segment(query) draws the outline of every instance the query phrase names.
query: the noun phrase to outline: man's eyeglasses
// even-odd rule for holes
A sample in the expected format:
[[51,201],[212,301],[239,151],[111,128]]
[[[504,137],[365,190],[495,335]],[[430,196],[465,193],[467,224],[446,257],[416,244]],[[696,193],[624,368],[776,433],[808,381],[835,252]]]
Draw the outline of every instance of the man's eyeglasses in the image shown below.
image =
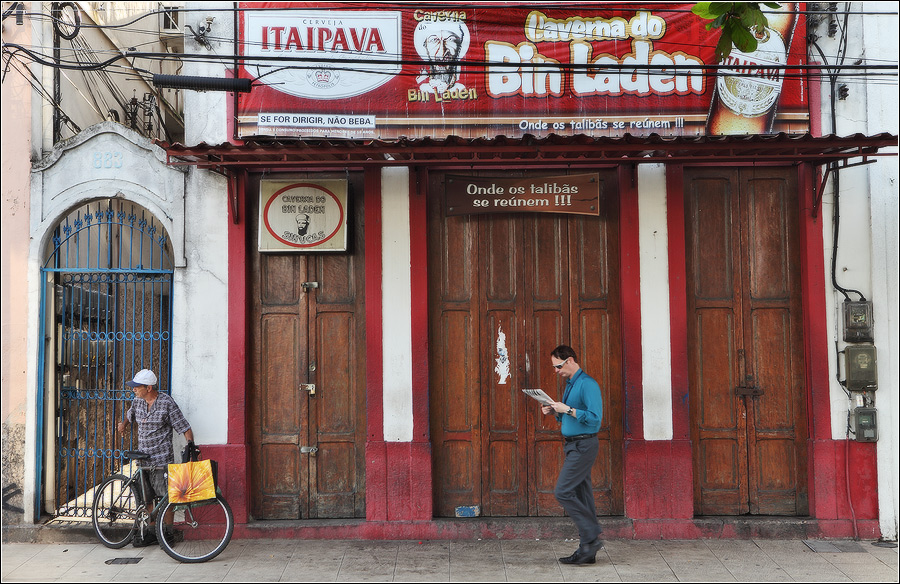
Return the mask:
[[558,364],[553,365],[554,368],[558,370],[559,370],[564,366],[567,361],[567,359]]

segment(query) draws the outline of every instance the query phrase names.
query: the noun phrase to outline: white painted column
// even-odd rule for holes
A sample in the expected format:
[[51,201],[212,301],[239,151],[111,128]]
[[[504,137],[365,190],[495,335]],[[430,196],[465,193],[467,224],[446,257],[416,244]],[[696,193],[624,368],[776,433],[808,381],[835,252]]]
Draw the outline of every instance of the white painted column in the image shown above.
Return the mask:
[[385,168],[382,172],[382,263],[383,381],[384,441],[413,441],[411,336],[411,268],[410,239],[409,168]]
[[641,323],[644,439],[649,440],[669,440],[673,439],[671,348],[669,291],[668,237],[667,226],[665,164],[639,164],[638,169],[638,192],[640,267]]
[[[885,158],[868,167],[870,192],[872,278],[871,286],[874,315],[874,343],[877,349],[878,385],[875,402],[878,411],[879,437],[877,448],[879,526],[883,539],[897,541],[900,516],[900,418],[898,414],[900,379],[900,299],[898,295],[898,258],[900,254],[897,226],[898,214],[898,188],[900,171],[896,159]],[[889,91],[884,85],[872,84],[867,86],[866,108],[867,135],[885,132],[897,134],[900,123],[897,107],[898,92],[895,85]],[[897,62],[898,54],[896,5],[874,4],[879,8],[887,8],[889,15],[872,15],[863,17],[867,50],[876,46],[875,54],[888,62]]]

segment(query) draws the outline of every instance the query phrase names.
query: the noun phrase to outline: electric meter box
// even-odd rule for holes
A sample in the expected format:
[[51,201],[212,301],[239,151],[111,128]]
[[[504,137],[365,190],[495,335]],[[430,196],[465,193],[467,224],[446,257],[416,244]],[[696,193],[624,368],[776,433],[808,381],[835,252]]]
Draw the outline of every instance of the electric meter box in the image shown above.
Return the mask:
[[868,342],[873,342],[873,309],[872,302],[868,301],[844,301],[842,306],[844,326],[844,341],[853,343]]
[[877,373],[876,350],[873,345],[851,345],[844,348],[847,377],[846,382],[847,388],[851,391],[871,391],[877,389]]
[[856,427],[856,441],[863,442],[875,442],[878,438],[876,408],[859,407],[855,409]]

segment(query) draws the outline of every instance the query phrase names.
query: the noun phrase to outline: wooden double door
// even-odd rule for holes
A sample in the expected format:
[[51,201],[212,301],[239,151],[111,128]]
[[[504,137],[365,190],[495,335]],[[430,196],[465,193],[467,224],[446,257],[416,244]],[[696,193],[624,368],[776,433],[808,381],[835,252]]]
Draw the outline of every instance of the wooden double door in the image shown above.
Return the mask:
[[[251,325],[249,332],[250,385],[248,392],[250,426],[252,499],[251,512],[255,518],[274,519],[364,517],[365,511],[365,354],[363,213],[361,177],[350,175],[348,189],[348,253],[260,253],[256,251],[257,204],[249,204],[250,236]],[[258,193],[258,184],[252,182],[248,193]]]
[[695,511],[699,515],[740,515],[744,514],[805,515],[808,511],[806,448],[807,428],[800,284],[799,213],[796,168],[746,168],[686,169],[684,177],[687,245],[688,321]]
[[550,416],[543,416],[537,403],[523,394],[522,388],[540,388],[560,400],[564,386],[550,365],[550,351],[561,343],[575,348],[582,368],[599,382],[603,392],[604,416],[599,436],[600,450],[592,475],[599,515],[623,514],[622,483],[622,382],[618,278],[618,191],[614,171],[601,172],[600,216],[532,214],[445,216],[443,209],[444,174],[435,173],[430,176],[428,202],[430,423],[434,462],[434,509],[437,516],[453,516],[457,507],[479,506],[485,516],[535,516],[563,514],[553,492],[563,457],[559,424]]

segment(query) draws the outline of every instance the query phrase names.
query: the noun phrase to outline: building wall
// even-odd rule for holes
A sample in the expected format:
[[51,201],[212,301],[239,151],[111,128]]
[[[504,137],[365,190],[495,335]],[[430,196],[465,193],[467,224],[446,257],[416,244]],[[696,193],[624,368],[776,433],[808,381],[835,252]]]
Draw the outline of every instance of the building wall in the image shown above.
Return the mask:
[[[2,423],[2,456],[0,460],[4,501],[2,512],[2,524],[17,524],[23,520],[26,480],[25,445],[26,425],[29,415],[26,406],[28,375],[26,364],[27,300],[27,278],[26,261],[28,252],[30,200],[28,170],[34,149],[41,146],[32,142],[32,88],[23,77],[10,73],[2,84],[3,115],[0,136],[0,170],[2,174],[2,231],[0,241],[3,255],[0,270],[0,282],[2,286],[2,320],[0,326],[2,345],[0,352],[0,385],[2,389],[0,416]],[[3,21],[3,42],[29,45],[33,42],[31,26],[16,26],[14,16]]]
[[[878,411],[879,439],[877,446],[877,480],[880,532],[885,539],[896,539],[898,520],[898,387],[900,383],[898,368],[898,246],[897,242],[898,200],[898,167],[896,158],[883,158],[874,164],[849,168],[830,178],[826,186],[820,212],[824,239],[823,253],[826,272],[823,284],[828,302],[826,313],[830,344],[841,350],[848,344],[843,341],[841,306],[845,296],[833,287],[831,269],[835,225],[833,219],[837,192],[839,188],[839,223],[836,280],[841,287],[857,290],[873,302],[879,385],[874,401]],[[864,82],[849,76],[839,78],[834,89],[825,77],[821,81],[820,122],[821,133],[843,136],[859,133],[870,135],[885,132],[898,134],[897,84],[875,78]],[[850,15],[846,25],[849,35],[845,63],[852,63],[862,56],[874,63],[897,63],[898,55],[896,5],[888,2],[850,3]],[[831,434],[834,441],[847,439],[847,412],[854,407],[837,380],[846,378],[842,357],[831,350],[828,365],[831,402]],[[825,23],[816,29],[821,38],[817,41],[829,63],[833,65],[841,51],[839,35],[829,37]],[[842,84],[847,84],[848,96],[842,100],[836,90]],[[823,62],[817,52],[811,52],[813,62]],[[851,293],[850,298],[857,301],[858,295]],[[859,14],[863,6],[867,15]]]
[[[683,340],[683,223],[680,210],[680,183],[674,168],[638,164],[633,196],[622,196],[623,246],[623,288],[635,294],[624,301],[626,390],[629,394],[625,466],[626,516],[646,522],[634,532],[639,537],[690,537],[703,535],[692,527],[691,466]],[[830,180],[818,218],[805,220],[804,227],[823,268],[811,275],[813,295],[824,296],[821,309],[813,302],[809,321],[826,320],[821,335],[815,337],[815,354],[828,356],[813,364],[814,394],[828,397],[809,409],[813,423],[825,426],[811,439],[810,460],[822,474],[810,478],[816,500],[815,517],[840,522],[830,533],[845,534],[850,512],[843,480],[844,456],[851,455],[852,493],[864,493],[877,484],[880,535],[896,539],[898,502],[897,421],[898,384],[897,289],[897,167],[895,158],[841,172],[841,230],[837,277],[844,286],[858,289],[874,301],[880,388],[877,395],[881,439],[874,449],[846,443],[847,397],[837,382],[838,370],[833,345],[841,345],[840,294],[833,292],[830,277],[834,180]],[[177,252],[173,394],[182,405],[200,443],[228,469],[225,487],[240,523],[247,522],[248,448],[244,429],[246,293],[240,274],[245,271],[246,225],[256,217],[233,217],[227,179],[209,170],[195,169],[179,174],[182,200],[152,198],[167,188],[160,177],[146,181],[151,195],[130,192],[170,226]],[[379,196],[367,201],[367,225],[378,225],[377,233],[367,229],[367,299],[377,300],[368,310],[370,368],[367,487],[367,518],[374,522],[430,521],[430,456],[427,439],[427,382],[420,377],[428,354],[421,351],[426,283],[423,270],[424,212],[414,179],[417,169],[387,168],[374,172],[378,185],[366,183]],[[85,196],[75,194],[32,218],[30,202],[55,196],[29,182],[27,153],[42,150],[29,142],[30,127],[47,130],[47,111],[22,79],[10,77],[3,83],[3,360],[3,488],[21,486],[23,517],[30,517],[36,471],[35,437],[37,258],[58,215]],[[822,87],[819,125],[826,134],[897,132],[896,88],[859,84],[850,89],[853,100],[837,102],[837,127],[831,127],[831,90]],[[231,140],[231,95],[213,92],[186,92],[186,144],[221,144]],[[851,54],[879,54],[897,60],[896,15],[887,27],[884,17],[854,17]],[[187,3],[195,21],[214,15],[210,39],[231,39],[233,27],[232,3]],[[189,63],[182,70],[183,75],[225,77],[226,63]],[[229,40],[213,41],[211,50],[186,38],[185,51],[224,54],[235,50]],[[69,157],[61,158],[74,182],[94,180]],[[159,150],[143,145],[150,168],[166,174]],[[91,130],[134,144],[142,142],[121,132]],[[404,532],[411,537],[436,532],[432,524]],[[3,34],[26,35],[30,27],[12,28],[6,21]],[[53,155],[88,144],[84,135]],[[9,108],[21,108],[23,116],[8,115]]]
[[[680,188],[663,165],[638,165],[636,207],[622,211],[639,227],[633,243],[639,256],[632,278],[640,293],[639,303],[633,307],[640,319],[629,345],[638,360],[630,367],[629,386],[641,408],[625,413],[640,422],[627,447],[626,466],[627,516],[692,517],[691,501],[676,496],[663,505],[647,504],[647,498],[658,497],[660,485],[642,487],[663,464],[684,490],[690,492],[691,452],[682,392],[686,389],[682,362],[684,358],[680,341],[684,327],[674,303],[683,301],[678,291],[684,284],[671,264],[684,250],[670,243],[683,236],[683,227],[673,223],[669,190]],[[418,298],[409,293],[416,281],[406,269],[416,270],[408,250],[417,248],[415,216],[410,210],[411,190],[393,186],[405,181],[413,169],[387,169],[382,171],[381,221],[382,289],[381,321],[384,328],[375,340],[381,353],[380,408],[370,408],[369,426],[386,442],[411,445],[418,413],[406,363],[402,358],[416,336],[408,315],[415,317]],[[829,356],[832,374],[815,376],[816,395],[829,394],[827,406],[811,408],[810,415],[827,428],[811,449],[812,467],[841,473],[846,436],[844,432],[848,400],[835,381],[833,356]],[[187,143],[218,143],[230,139],[222,129],[231,122],[206,115],[210,111],[224,111],[222,94],[203,93],[188,97]],[[828,304],[824,314],[810,315],[810,319],[828,318],[825,337],[817,337],[816,356],[831,355],[830,348],[841,333],[835,317],[840,306],[831,290],[830,275],[820,270],[814,274],[825,275],[812,286],[814,296],[824,289]],[[841,265],[841,277],[872,279],[872,242],[854,238],[854,244],[842,244],[841,254],[854,259],[853,265]],[[818,498],[818,512],[825,518],[847,517],[847,504],[835,490],[836,484],[811,476],[811,489]],[[830,199],[827,193],[819,219],[807,222],[810,240],[820,246],[824,266],[830,266]],[[857,234],[871,218],[868,205],[854,205],[845,220]],[[224,74],[218,65],[190,65],[185,74],[217,76]],[[227,13],[217,13],[213,30],[230,31],[232,24]],[[854,446],[848,451],[859,454],[858,466],[865,467],[871,460],[867,450]],[[870,127],[836,133],[895,131],[870,122]],[[822,117],[830,113],[828,89],[822,89]],[[879,478],[879,489],[896,494],[896,486]],[[390,460],[393,451],[374,449],[382,460]],[[844,115],[846,119],[866,119],[865,112]],[[865,179],[843,179],[857,188]],[[369,476],[369,488],[378,487],[376,476]],[[866,175],[872,170],[871,166],[852,171]],[[225,8],[225,3],[201,6]],[[388,505],[389,495],[379,505]],[[370,517],[384,515],[376,510]],[[211,34],[224,39],[228,34]],[[408,461],[417,458],[407,453]]]
[[[192,320],[187,313],[201,317],[195,322],[176,331],[173,395],[184,397],[186,415],[195,422],[195,431],[208,445],[226,441],[227,400],[221,399],[227,378],[224,359],[227,321],[223,320],[226,254],[215,252],[225,248],[227,205],[210,197],[198,197],[184,205],[185,173],[167,168],[162,151],[115,123],[104,129],[95,125],[110,116],[102,104],[116,104],[99,80],[79,71],[64,71],[60,77],[61,109],[75,124],[62,132],[63,143],[53,144],[52,122],[53,110],[16,67],[12,67],[3,82],[3,313],[2,337],[4,525],[35,519],[42,512],[35,489],[41,474],[38,419],[36,408],[40,374],[37,369],[40,260],[46,249],[50,231],[67,211],[89,199],[117,194],[144,205],[164,224],[176,250],[176,319],[183,324]],[[160,41],[156,14],[144,20],[143,32],[131,37],[121,29],[95,29],[92,24],[116,25],[158,8],[158,3],[104,3],[81,6],[83,28],[73,44],[62,40],[62,58],[74,58],[70,45],[79,43],[89,51],[117,52],[119,47],[139,46],[150,53],[167,50]],[[37,47],[48,54],[52,51],[52,28],[48,18],[28,16],[29,11],[49,13],[50,3],[26,3],[24,25],[16,25],[14,15],[3,21],[3,41]],[[90,164],[92,154],[111,145],[133,154],[140,162],[116,176],[105,176]],[[178,92],[169,91],[167,97],[158,92],[160,107],[177,141],[182,139]],[[156,91],[149,84],[119,74],[113,83],[128,99]],[[222,179],[216,175],[192,177],[195,192],[225,192],[212,184]],[[45,90],[53,92],[52,68],[31,64],[32,71]],[[136,64],[160,73],[174,73],[181,63],[174,58],[152,67],[138,59]],[[184,249],[195,249],[187,240],[207,242],[202,258],[187,255]],[[209,342],[194,343],[192,338],[201,338]],[[89,12],[102,6],[103,13]]]
[[[900,316],[900,299],[898,295],[898,259],[900,255],[898,244],[898,218],[900,214],[900,203],[898,193],[899,176],[897,158],[885,160],[869,168],[872,266],[871,283],[873,300],[877,299],[874,315],[876,325],[875,342],[879,356],[879,391],[876,397],[881,429],[877,452],[880,530],[884,539],[897,540],[900,520],[900,436]],[[886,17],[868,16],[863,21],[862,28],[866,42],[865,53],[895,64],[900,56],[896,34],[898,19],[895,4],[879,2],[876,7],[890,14]],[[887,132],[898,135],[898,91],[896,85],[891,86],[892,91],[885,91],[875,85],[866,84],[866,133]]]

